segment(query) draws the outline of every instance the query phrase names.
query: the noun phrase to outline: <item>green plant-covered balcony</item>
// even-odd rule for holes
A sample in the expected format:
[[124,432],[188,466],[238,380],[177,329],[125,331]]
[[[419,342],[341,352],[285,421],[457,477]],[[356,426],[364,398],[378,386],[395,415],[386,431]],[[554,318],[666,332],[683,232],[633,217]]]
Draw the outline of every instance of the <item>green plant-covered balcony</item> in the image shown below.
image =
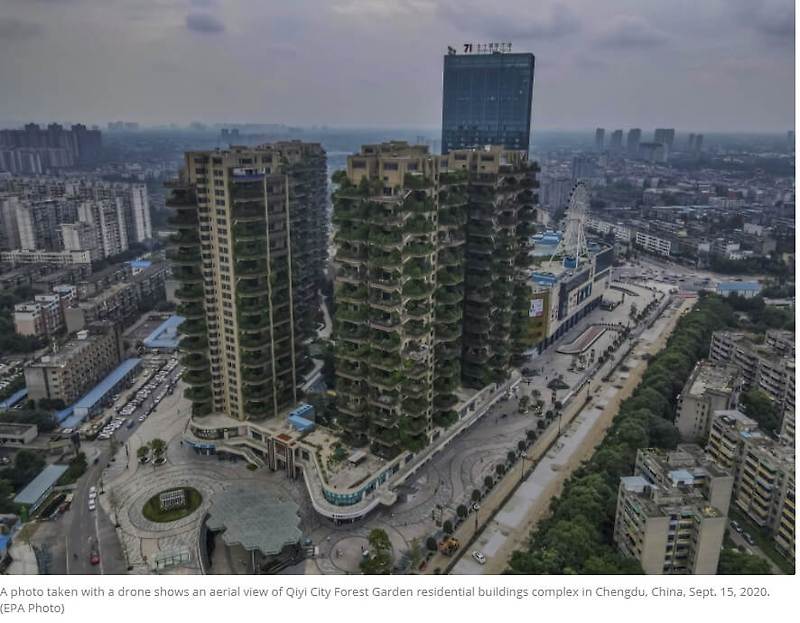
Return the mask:
[[463,310],[461,306],[455,305],[449,305],[437,306],[435,318],[437,323],[448,323],[459,322],[463,317]]
[[376,370],[371,370],[369,377],[370,382],[380,387],[390,389],[397,389],[403,380],[403,375],[397,372],[393,373],[387,373]]
[[463,271],[457,268],[445,268],[439,270],[437,274],[437,282],[439,286],[454,286],[464,281]]
[[337,320],[345,320],[345,321],[361,323],[367,321],[368,317],[368,309],[366,306],[352,307],[348,307],[343,305],[336,308],[336,316]]
[[268,313],[264,312],[260,314],[239,314],[239,330],[246,332],[260,331],[270,327],[270,318]]
[[188,249],[169,249],[166,253],[166,258],[175,266],[187,265],[188,266],[194,266],[200,264],[201,258],[199,248],[190,248]]
[[462,188],[456,187],[450,190],[445,190],[441,192],[439,197],[441,206],[458,206],[465,205],[469,199],[467,192]]
[[245,279],[241,279],[237,284],[236,288],[237,294],[241,297],[249,299],[265,296],[269,294],[269,286],[266,280],[262,278],[249,278]]
[[208,370],[209,363],[207,357],[198,353],[188,353],[180,358],[180,363],[187,371],[200,370]]
[[370,234],[369,227],[365,225],[355,226],[347,226],[343,225],[339,227],[334,236],[334,240],[336,243],[343,242],[366,242]]
[[236,223],[233,228],[233,237],[237,242],[254,241],[263,241],[265,244],[267,239],[266,220],[261,219],[261,222],[256,221]]
[[432,212],[436,209],[434,203],[430,198],[426,197],[421,200],[410,195],[404,202],[403,207],[407,210],[413,213],[423,214]]
[[424,398],[430,390],[430,384],[425,379],[415,378],[409,378],[402,384],[402,392],[404,396],[415,398]]
[[265,218],[266,210],[264,205],[257,202],[242,202],[234,205],[232,217],[236,223],[251,223]]
[[403,268],[403,275],[406,277],[416,279],[422,279],[430,275],[433,269],[432,264],[427,259],[415,258],[405,264]]
[[437,304],[450,305],[461,302],[464,298],[464,292],[462,288],[447,287],[443,287],[436,290],[436,300]]
[[204,337],[207,332],[206,322],[203,320],[188,320],[188,319],[179,325],[178,332],[184,336],[191,337]]
[[247,400],[265,400],[271,402],[273,397],[273,388],[271,384],[244,384],[242,387],[242,391],[243,397]]
[[402,257],[399,251],[383,252],[376,248],[370,250],[368,261],[370,268],[382,268],[399,267],[402,262]]
[[454,359],[461,359],[462,351],[460,342],[455,342],[450,341],[446,342],[441,342],[436,345],[436,358],[437,362],[441,362],[450,361]]
[[383,350],[395,350],[399,348],[401,343],[401,338],[397,333],[391,332],[385,332],[373,330],[371,338],[371,342],[373,347]]
[[416,279],[404,283],[402,290],[402,293],[405,298],[424,298],[430,295],[434,288],[433,284]]
[[365,367],[359,363],[346,360],[339,360],[336,364],[336,374],[341,376],[350,377],[359,380],[363,378],[367,371]]
[[523,222],[518,224],[516,228],[516,232],[518,236],[521,236],[526,238],[535,234],[537,230],[535,226],[531,223]]
[[241,348],[250,350],[263,348],[269,346],[271,341],[271,337],[268,331],[256,332],[250,331],[252,332],[240,332],[239,340],[239,344]]
[[461,364],[459,360],[455,359],[438,361],[435,370],[435,374],[437,378],[453,378],[458,379],[461,374]]
[[371,353],[368,360],[370,365],[387,370],[395,370],[401,367],[401,360],[399,354],[386,353],[382,351],[376,351]]
[[439,181],[440,185],[450,185],[465,184],[468,180],[468,172],[463,168],[462,170],[442,172],[439,176]]
[[402,253],[408,257],[422,257],[429,256],[433,253],[434,249],[433,245],[429,243],[414,242],[405,246]]
[[247,401],[244,405],[244,410],[247,416],[255,418],[263,418],[272,414],[274,409],[272,401],[266,400],[268,401]]
[[458,398],[454,394],[448,393],[446,394],[441,394],[434,396],[434,407],[438,410],[445,410],[450,409],[458,403]]
[[337,225],[344,225],[352,221],[365,221],[369,216],[369,210],[363,206],[352,206],[346,203],[341,203],[335,207],[332,217],[332,222]]
[[362,416],[366,410],[366,403],[347,399],[337,401],[336,405],[338,410],[355,416]]
[[202,284],[203,279],[199,264],[195,266],[184,265],[174,266],[173,269],[173,277],[183,285],[195,285]]
[[429,302],[425,301],[409,301],[405,308],[405,314],[411,318],[423,318],[431,313],[431,306]]
[[395,313],[388,313],[382,310],[375,309],[370,312],[369,316],[370,324],[379,328],[392,329],[399,326],[401,322],[399,315]]
[[463,253],[458,250],[451,248],[443,249],[438,253],[438,264],[440,268],[451,266],[459,266],[463,265],[464,261]]
[[186,353],[205,353],[208,348],[208,342],[204,334],[203,336],[186,336],[181,338],[179,342],[179,351]]
[[444,340],[448,341],[457,339],[461,337],[461,326],[457,323],[453,323],[449,324],[441,324],[436,326],[435,333],[436,340]]
[[471,270],[466,278],[467,287],[472,288],[485,288],[490,287],[493,283],[493,279],[491,273],[482,273]]
[[439,241],[441,247],[457,247],[463,245],[465,242],[465,233],[460,229],[451,229],[440,232]]
[[369,299],[369,303],[372,305],[392,310],[397,308],[401,303],[401,297],[396,291],[392,292],[388,292],[382,289],[373,289],[370,294]]
[[429,323],[417,321],[418,320],[409,320],[404,325],[404,330],[408,336],[420,337],[430,332],[431,327]]
[[404,229],[405,233],[414,235],[423,234],[431,234],[435,229],[435,225],[432,221],[420,215],[415,215],[406,222]]
[[241,369],[241,376],[243,383],[254,385],[260,385],[272,382],[272,372],[270,368],[264,367],[260,368],[256,367],[253,368],[247,367]]
[[205,385],[211,382],[211,376],[208,369],[186,369],[182,376],[182,380],[189,385]]
[[337,346],[336,352],[336,356],[356,360],[361,360],[369,354],[369,346],[364,344],[355,344],[344,342]]
[[267,265],[266,260],[239,260],[237,259],[234,264],[236,275],[240,277],[252,277],[265,276],[267,272]]
[[456,208],[449,208],[441,211],[439,215],[439,226],[458,227],[463,227],[467,221],[467,214],[465,210]]
[[261,367],[271,363],[272,357],[271,351],[265,347],[260,350],[252,350],[242,351],[240,358],[242,366],[247,367]]
[[167,219],[167,224],[175,229],[184,230],[197,230],[199,223],[196,213],[182,211],[172,216]]
[[177,314],[187,319],[200,319],[205,317],[205,311],[202,302],[198,301],[199,302],[186,302],[177,305],[176,310]]
[[188,387],[184,392],[184,396],[185,398],[194,402],[202,402],[210,400],[212,396],[210,385],[204,384],[205,385],[200,385]]
[[373,228],[369,235],[369,244],[376,247],[395,247],[402,244],[402,231],[383,232],[378,228]]
[[433,186],[433,180],[420,174],[413,174],[406,172],[403,179],[405,188],[415,190],[425,189]]
[[411,398],[403,401],[402,406],[404,412],[410,415],[424,415],[429,411],[431,404],[426,400]]
[[358,302],[366,301],[367,295],[367,288],[364,286],[357,286],[347,283],[342,283],[336,290],[334,296],[335,300],[348,300]]
[[347,322],[337,322],[337,325],[335,334],[337,338],[353,340],[366,340],[369,334],[369,330],[366,325]]
[[246,260],[250,259],[254,260],[265,259],[268,253],[266,241],[243,241],[235,243],[234,247],[234,252],[236,260]]
[[434,388],[437,393],[443,394],[455,392],[461,384],[456,376],[440,376],[434,380]]

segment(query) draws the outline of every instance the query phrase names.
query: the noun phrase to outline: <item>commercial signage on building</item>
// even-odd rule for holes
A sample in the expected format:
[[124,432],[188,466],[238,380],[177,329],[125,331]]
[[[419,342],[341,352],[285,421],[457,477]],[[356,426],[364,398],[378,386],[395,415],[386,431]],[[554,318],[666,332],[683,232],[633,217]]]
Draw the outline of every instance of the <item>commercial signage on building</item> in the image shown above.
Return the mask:
[[529,317],[537,318],[542,316],[544,311],[544,303],[543,299],[532,299],[531,302],[529,312]]

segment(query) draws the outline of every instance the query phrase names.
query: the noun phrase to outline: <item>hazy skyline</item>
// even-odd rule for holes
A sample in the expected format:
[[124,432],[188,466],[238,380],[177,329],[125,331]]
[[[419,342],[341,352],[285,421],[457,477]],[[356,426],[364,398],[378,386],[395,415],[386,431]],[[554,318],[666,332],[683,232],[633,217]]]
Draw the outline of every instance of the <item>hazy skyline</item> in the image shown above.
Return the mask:
[[794,127],[794,3],[790,0],[501,0],[491,3],[468,0],[296,0],[291,3],[247,0],[3,0],[0,16],[0,120],[9,121],[64,119],[98,123],[121,119],[148,124],[175,122],[248,122],[395,127],[440,125],[442,57],[448,46],[465,42],[512,41],[515,49],[536,54],[533,125],[540,129],[675,127],[685,131],[784,131]]

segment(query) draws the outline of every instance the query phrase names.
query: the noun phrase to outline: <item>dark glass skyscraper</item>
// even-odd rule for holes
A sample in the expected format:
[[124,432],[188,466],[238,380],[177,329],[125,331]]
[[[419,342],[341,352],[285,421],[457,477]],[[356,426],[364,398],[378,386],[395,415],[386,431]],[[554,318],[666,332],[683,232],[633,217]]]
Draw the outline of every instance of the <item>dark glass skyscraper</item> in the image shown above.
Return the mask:
[[487,145],[500,145],[508,149],[519,149],[527,151],[529,147],[534,73],[534,55],[530,53],[502,53],[456,54],[451,51],[444,59],[442,133],[442,154],[454,149],[476,147]]

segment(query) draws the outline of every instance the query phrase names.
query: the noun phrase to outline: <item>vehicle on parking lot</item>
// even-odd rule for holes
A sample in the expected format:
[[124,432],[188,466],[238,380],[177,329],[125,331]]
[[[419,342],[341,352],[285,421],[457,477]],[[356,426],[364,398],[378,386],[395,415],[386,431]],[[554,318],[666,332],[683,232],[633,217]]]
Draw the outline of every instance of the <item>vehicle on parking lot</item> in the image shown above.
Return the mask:
[[473,551],[472,554],[473,559],[477,561],[479,564],[484,565],[486,562],[486,557],[482,552],[478,551]]
[[742,535],[744,539],[751,546],[755,544],[755,540],[753,538],[749,533],[745,532],[744,531]]
[[95,511],[96,509],[96,504],[94,500],[90,500],[88,504],[89,511]]

